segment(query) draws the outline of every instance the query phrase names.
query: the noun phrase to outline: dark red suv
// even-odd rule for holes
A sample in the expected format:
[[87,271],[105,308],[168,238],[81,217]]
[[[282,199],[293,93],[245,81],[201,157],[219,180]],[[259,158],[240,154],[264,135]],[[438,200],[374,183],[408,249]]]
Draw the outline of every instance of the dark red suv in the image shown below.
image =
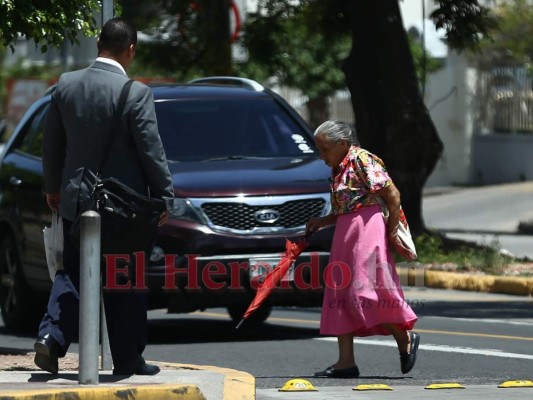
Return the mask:
[[[153,86],[159,128],[173,177],[176,200],[168,223],[160,229],[150,262],[144,272],[150,308],[168,308],[168,312],[188,312],[211,307],[226,307],[233,319],[239,320],[252,299],[258,278],[276,265],[285,247],[285,239],[297,240],[303,236],[306,222],[310,217],[327,214],[330,209],[328,186],[329,170],[319,158],[312,139],[312,131],[295,110],[277,94],[248,79],[229,77],[209,77],[183,84]],[[0,160],[0,305],[6,328],[16,330],[35,326],[41,317],[51,283],[47,271],[41,230],[50,224],[51,216],[42,192],[41,144],[43,123],[51,97],[45,96],[30,107],[7,142]],[[323,229],[312,236],[306,249],[265,304],[253,317],[256,321],[266,320],[273,305],[294,306],[319,306],[323,291],[323,270],[327,265],[333,229]]]

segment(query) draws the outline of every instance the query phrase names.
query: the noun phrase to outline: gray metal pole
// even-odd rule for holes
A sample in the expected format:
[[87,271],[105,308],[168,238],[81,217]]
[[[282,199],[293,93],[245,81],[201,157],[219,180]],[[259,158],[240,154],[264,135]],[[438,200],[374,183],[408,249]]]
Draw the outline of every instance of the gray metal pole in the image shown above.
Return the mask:
[[103,0],[102,5],[102,26],[109,20],[113,18],[114,14],[113,5],[113,0]]
[[103,293],[100,294],[102,299],[101,304],[101,311],[100,315],[101,327],[100,332],[101,330],[101,369],[107,371],[112,369],[112,358],[110,348],[109,339],[106,320],[105,311],[103,300]]
[[98,364],[99,346],[100,304],[100,244],[101,224],[100,215],[94,211],[87,211],[81,215],[80,260],[80,302],[79,367],[79,384],[99,384],[99,368]]

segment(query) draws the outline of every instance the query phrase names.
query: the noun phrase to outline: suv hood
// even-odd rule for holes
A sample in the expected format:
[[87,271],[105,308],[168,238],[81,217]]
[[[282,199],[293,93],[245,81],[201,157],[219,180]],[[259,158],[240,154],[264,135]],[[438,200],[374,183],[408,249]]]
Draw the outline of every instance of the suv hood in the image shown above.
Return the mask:
[[170,169],[173,176],[174,192],[177,197],[207,197],[244,195],[248,196],[265,195],[277,195],[313,193],[323,193],[329,191],[328,179],[330,175],[330,168],[326,166],[322,160],[314,158],[272,158],[270,159],[181,162],[170,164]]

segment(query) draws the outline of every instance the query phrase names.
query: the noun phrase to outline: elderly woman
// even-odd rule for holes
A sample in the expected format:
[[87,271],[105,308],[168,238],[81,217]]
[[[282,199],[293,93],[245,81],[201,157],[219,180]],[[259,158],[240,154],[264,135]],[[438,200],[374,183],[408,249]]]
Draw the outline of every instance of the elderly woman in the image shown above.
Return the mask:
[[[415,364],[420,335],[411,331],[418,317],[404,300],[390,247],[398,245],[396,234],[399,222],[400,194],[389,176],[381,159],[360,147],[351,128],[346,124],[335,121],[326,121],[318,127],[314,133],[315,142],[322,160],[332,169],[331,186],[332,213],[324,217],[312,218],[307,222],[307,232],[311,233],[322,227],[335,224],[335,230],[330,255],[330,262],[325,271],[325,291],[321,315],[320,334],[337,336],[339,353],[337,362],[324,370],[316,373],[315,377],[348,378],[357,378],[360,372],[354,360],[353,344],[354,336],[393,335],[399,348],[402,374],[408,373]],[[389,211],[388,221],[384,220],[379,197]]]

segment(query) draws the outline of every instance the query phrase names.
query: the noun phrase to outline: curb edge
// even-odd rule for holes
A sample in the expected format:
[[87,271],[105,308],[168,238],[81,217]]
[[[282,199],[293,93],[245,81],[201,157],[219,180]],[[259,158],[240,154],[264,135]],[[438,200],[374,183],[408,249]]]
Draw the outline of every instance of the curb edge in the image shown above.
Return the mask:
[[254,400],[256,395],[255,377],[249,373],[243,371],[222,367],[207,365],[201,365],[185,364],[161,362],[157,362],[159,365],[178,369],[204,370],[217,373],[224,375],[223,400]]
[[423,286],[428,288],[458,290],[489,293],[514,295],[530,297],[533,296],[533,277],[521,277],[503,276],[472,274],[442,271],[433,271],[433,270],[409,267],[397,265],[398,274],[401,275],[406,282],[408,287],[413,287],[420,286],[418,280],[423,277]]
[[8,391],[0,395],[0,400],[39,400],[45,398],[51,400],[66,400],[75,398],[85,400],[90,400],[124,398],[135,400],[155,400],[159,399],[180,400],[205,400],[206,398],[196,385],[183,384],[149,385],[126,385],[107,387],[101,387],[59,388]]

